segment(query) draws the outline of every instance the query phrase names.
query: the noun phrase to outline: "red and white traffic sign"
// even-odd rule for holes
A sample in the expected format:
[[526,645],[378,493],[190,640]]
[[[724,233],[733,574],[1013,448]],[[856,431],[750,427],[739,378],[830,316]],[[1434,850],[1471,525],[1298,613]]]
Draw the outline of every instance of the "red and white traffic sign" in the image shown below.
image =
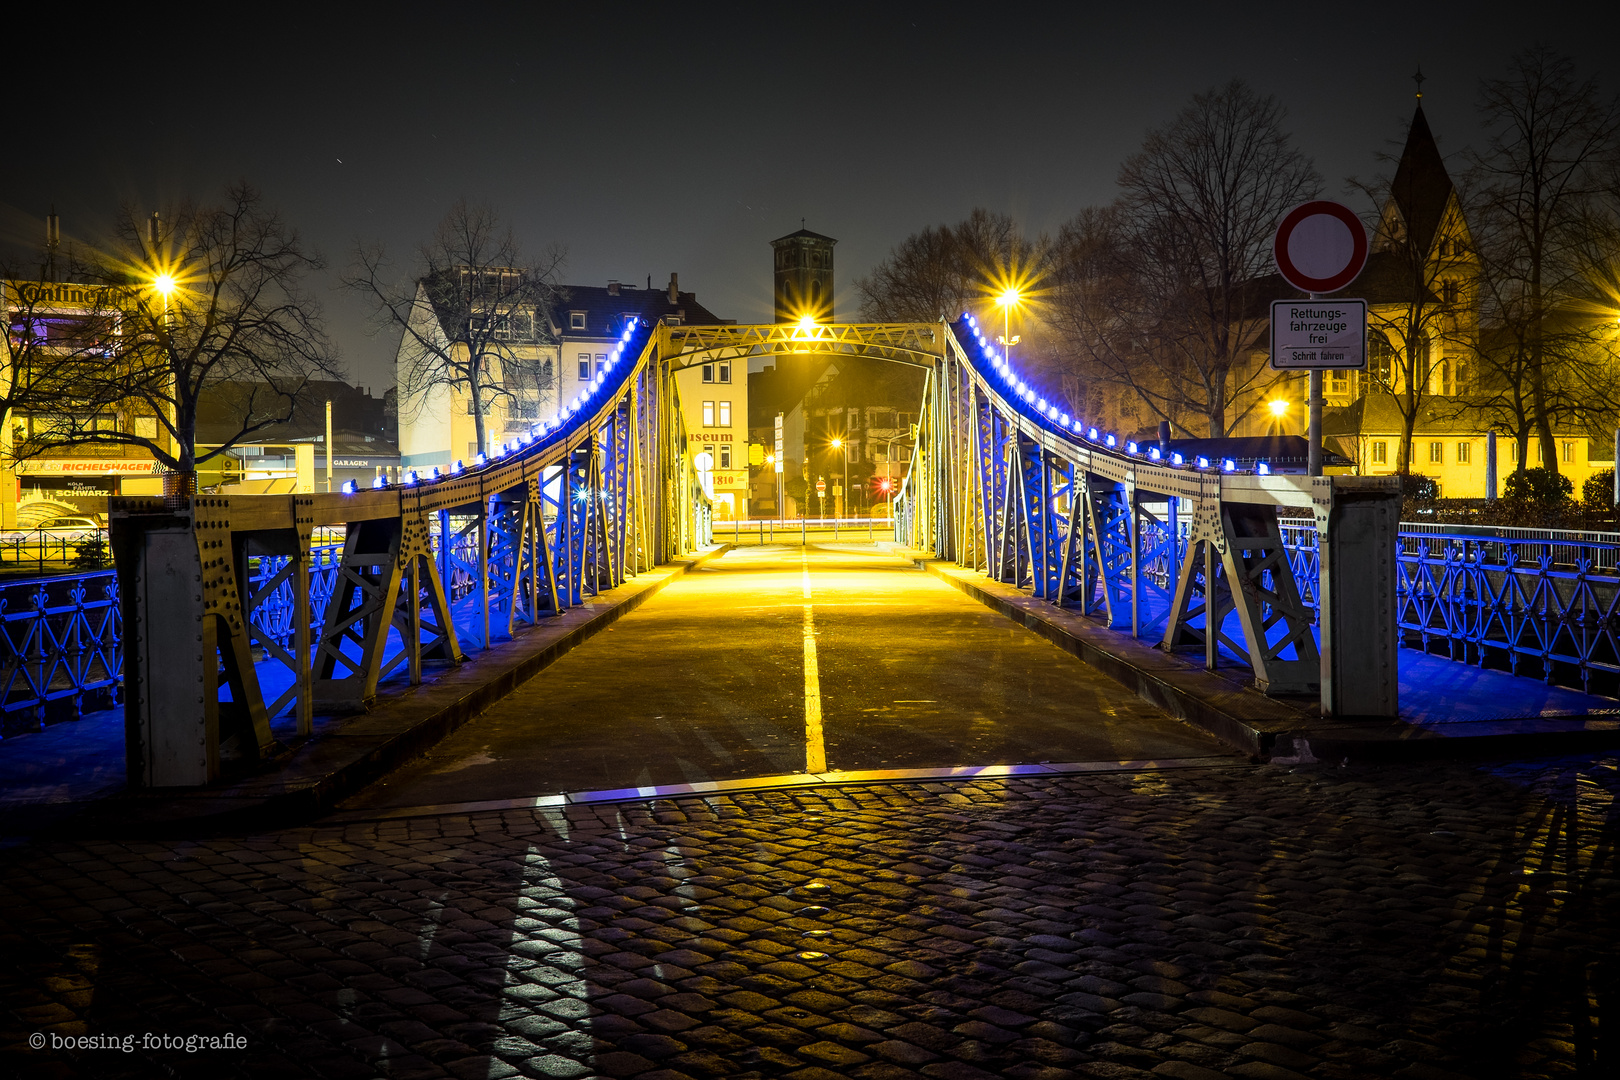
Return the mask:
[[824,479],[818,479],[816,486],[816,490],[818,498],[824,498],[826,494],[826,484]]
[[1349,208],[1332,201],[1314,200],[1299,205],[1285,215],[1277,230],[1274,241],[1274,257],[1280,273],[1289,284],[1307,293],[1332,293],[1345,288],[1355,280],[1365,266],[1368,252],[1368,239],[1361,221]]

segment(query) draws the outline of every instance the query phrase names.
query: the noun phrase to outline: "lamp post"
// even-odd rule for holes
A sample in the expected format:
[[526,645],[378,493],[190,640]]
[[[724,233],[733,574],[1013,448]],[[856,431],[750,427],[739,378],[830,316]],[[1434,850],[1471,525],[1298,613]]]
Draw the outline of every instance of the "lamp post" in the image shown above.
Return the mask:
[[[178,462],[180,452],[178,433],[178,374],[174,368],[173,359],[170,299],[178,285],[172,273],[159,270],[152,278],[151,287],[162,297],[163,309],[161,324],[161,338],[164,365],[168,368],[168,421],[171,447]],[[195,461],[190,473],[171,473],[164,476],[164,494],[167,499],[189,499],[195,495]],[[149,223],[149,238],[155,254],[159,235],[158,217],[155,213]]]
[[848,499],[848,464],[847,453],[842,452],[843,440],[839,437],[834,437],[829,444],[835,451],[839,451],[843,461],[843,485],[840,490],[837,508],[834,513],[840,517],[844,516],[843,511]]
[[1009,288],[997,297],[997,304],[1002,307],[1004,314],[1004,335],[997,340],[1004,345],[1003,364],[1010,364],[1010,347],[1021,340],[1021,336],[1012,336],[1010,332],[1010,313],[1013,307],[1017,305],[1021,299],[1021,295],[1015,288]]

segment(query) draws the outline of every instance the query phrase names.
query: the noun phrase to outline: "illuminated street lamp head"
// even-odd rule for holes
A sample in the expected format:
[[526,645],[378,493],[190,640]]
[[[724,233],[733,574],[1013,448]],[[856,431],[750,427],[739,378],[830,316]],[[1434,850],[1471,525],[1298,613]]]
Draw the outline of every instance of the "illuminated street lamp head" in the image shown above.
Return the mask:
[[808,331],[814,329],[816,325],[815,319],[813,315],[807,313],[801,317],[798,323],[798,328],[802,331]]
[[167,298],[176,288],[176,281],[170,274],[165,273],[155,276],[152,283],[154,290]]
[[999,306],[1007,307],[1016,306],[1020,301],[1022,297],[1018,290],[1014,288],[1009,288],[1002,293],[997,297],[996,302]]
[[1268,407],[1272,415],[1279,418],[1286,414],[1289,408],[1289,403],[1283,399],[1274,399],[1268,403]]
[[835,437],[830,442],[831,449],[840,449],[842,445],[842,439]]

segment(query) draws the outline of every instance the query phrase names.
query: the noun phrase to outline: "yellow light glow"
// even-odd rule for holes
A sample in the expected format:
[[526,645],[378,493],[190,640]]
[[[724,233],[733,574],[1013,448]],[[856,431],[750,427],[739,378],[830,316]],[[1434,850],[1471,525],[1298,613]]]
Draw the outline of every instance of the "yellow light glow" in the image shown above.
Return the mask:
[[770,464],[774,463],[775,459],[775,454],[767,454],[765,458],[765,463]]
[[800,319],[797,325],[801,331],[806,331],[813,330],[817,324],[812,314],[805,314]]
[[839,438],[833,438],[830,443],[830,446],[834,449],[839,449],[842,445],[842,440]]
[[152,283],[154,290],[167,298],[176,289],[176,281],[171,275],[165,273],[155,276]]
[[997,297],[996,302],[999,306],[1008,307],[1016,306],[1022,301],[1022,295],[1016,288],[1009,288]]
[[1280,399],[1274,399],[1268,403],[1269,409],[1273,416],[1280,417],[1286,414],[1289,408],[1289,404],[1286,400]]

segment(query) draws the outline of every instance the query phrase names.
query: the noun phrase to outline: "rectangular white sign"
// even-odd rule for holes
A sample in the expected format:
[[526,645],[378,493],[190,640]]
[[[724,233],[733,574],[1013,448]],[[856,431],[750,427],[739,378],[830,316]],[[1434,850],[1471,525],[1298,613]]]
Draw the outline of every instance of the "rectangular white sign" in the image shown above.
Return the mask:
[[1271,304],[1271,343],[1270,366],[1275,369],[1343,369],[1366,370],[1366,301],[1359,299],[1323,300],[1276,301]]

